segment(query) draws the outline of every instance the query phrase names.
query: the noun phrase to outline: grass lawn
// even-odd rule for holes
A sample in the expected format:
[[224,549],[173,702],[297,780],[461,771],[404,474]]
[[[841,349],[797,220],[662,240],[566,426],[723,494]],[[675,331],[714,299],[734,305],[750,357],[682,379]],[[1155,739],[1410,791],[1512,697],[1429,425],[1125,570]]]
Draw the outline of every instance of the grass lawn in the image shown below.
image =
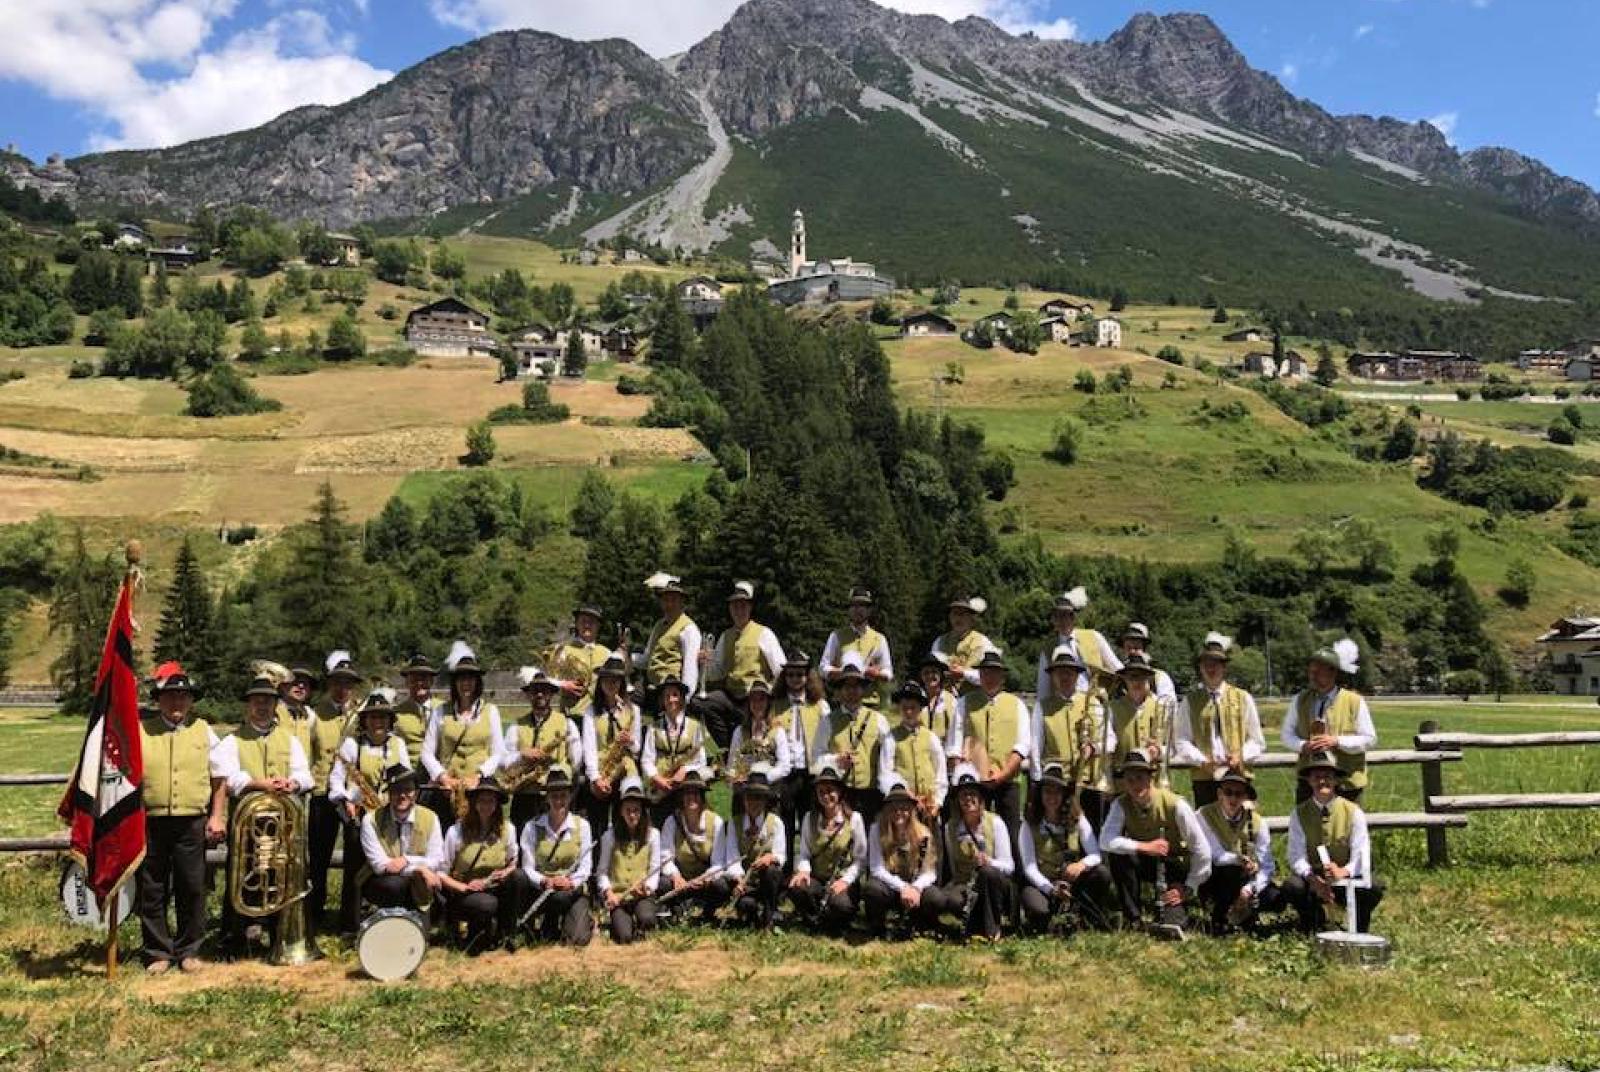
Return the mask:
[[[673,930],[627,948],[600,938],[582,952],[549,947],[470,960],[435,948],[414,981],[383,987],[363,981],[345,944],[325,938],[326,960],[301,969],[274,969],[255,962],[214,967],[202,975],[147,978],[135,969],[107,988],[95,943],[61,922],[52,863],[13,861],[0,872],[0,1064],[27,1070],[103,1067],[252,1068],[293,1056],[337,1068],[402,1061],[416,1068],[458,1067],[461,1053],[538,1055],[530,1063],[576,1069],[723,1067],[775,1052],[793,1069],[1041,1068],[1306,1070],[1534,1066],[1595,1067],[1600,1055],[1600,939],[1591,921],[1600,878],[1592,853],[1600,815],[1474,816],[1470,829],[1450,834],[1456,867],[1443,873],[1422,870],[1420,833],[1379,834],[1376,865],[1390,886],[1375,927],[1395,944],[1394,964],[1378,973],[1326,966],[1295,936],[1158,945],[1136,935],[1089,935],[1070,940],[1010,938],[998,946],[827,940],[787,931],[763,937],[728,931]],[[1591,789],[1600,778],[1600,749],[1473,753],[1445,775],[1449,788]],[[1397,746],[1425,716],[1451,728],[1496,729],[1595,725],[1594,709],[1545,702],[1378,705],[1383,743]],[[60,768],[76,746],[78,724],[35,712],[0,714],[0,765]],[[1415,806],[1415,772],[1383,768],[1372,791],[1375,806]],[[28,830],[47,829],[54,787],[27,807],[40,813]],[[1267,771],[1269,812],[1288,776]],[[137,947],[137,928],[123,930],[124,950]]]

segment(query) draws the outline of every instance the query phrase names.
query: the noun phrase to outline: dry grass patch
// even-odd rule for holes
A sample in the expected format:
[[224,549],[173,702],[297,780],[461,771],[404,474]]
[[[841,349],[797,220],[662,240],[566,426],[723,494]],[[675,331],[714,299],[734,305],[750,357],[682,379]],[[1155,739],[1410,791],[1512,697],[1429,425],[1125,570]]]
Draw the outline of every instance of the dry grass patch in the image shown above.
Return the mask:
[[449,466],[463,447],[463,435],[451,429],[434,427],[403,429],[360,435],[320,439],[307,444],[294,470],[297,474],[345,472],[365,473],[384,472],[406,473],[419,469],[439,468]]

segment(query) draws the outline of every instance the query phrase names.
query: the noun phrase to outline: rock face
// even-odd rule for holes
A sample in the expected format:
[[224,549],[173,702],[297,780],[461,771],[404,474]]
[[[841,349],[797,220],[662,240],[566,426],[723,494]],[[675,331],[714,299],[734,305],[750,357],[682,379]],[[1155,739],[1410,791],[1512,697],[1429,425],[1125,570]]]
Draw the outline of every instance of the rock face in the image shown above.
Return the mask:
[[1318,161],[1349,153],[1381,160],[1435,183],[1463,185],[1501,198],[1528,217],[1600,230],[1600,200],[1594,191],[1508,149],[1482,149],[1462,156],[1429,124],[1363,116],[1335,117],[1251,66],[1211,19],[1199,14],[1139,15],[1103,42],[1046,41],[1008,34],[984,19],[905,15],[865,0],[748,0],[720,29],[666,66],[622,40],[579,44],[530,30],[496,34],[434,56],[349,104],[293,111],[255,130],[166,149],[85,156],[34,178],[92,204],[141,204],[182,214],[204,204],[252,203],[287,218],[311,217],[342,226],[358,220],[421,216],[463,204],[502,200],[555,183],[624,196],[664,185],[707,159],[714,149],[698,94],[732,135],[754,140],[801,119],[861,110],[864,90],[880,105],[884,93],[904,103],[934,99],[974,116],[1013,118],[1028,89],[1048,90],[1059,101],[1081,93],[1154,114],[1168,108],[1262,138]]
[[494,34],[435,56],[355,100],[336,107],[298,109],[254,130],[159,150],[97,154],[70,161],[79,178],[80,200],[145,204],[187,213],[202,204],[253,204],[287,218],[310,216],[338,226],[361,220],[426,215],[452,206],[503,199],[556,182],[622,194],[669,180],[697,162],[710,148],[694,101],[657,62],[626,41],[580,43],[533,31]]

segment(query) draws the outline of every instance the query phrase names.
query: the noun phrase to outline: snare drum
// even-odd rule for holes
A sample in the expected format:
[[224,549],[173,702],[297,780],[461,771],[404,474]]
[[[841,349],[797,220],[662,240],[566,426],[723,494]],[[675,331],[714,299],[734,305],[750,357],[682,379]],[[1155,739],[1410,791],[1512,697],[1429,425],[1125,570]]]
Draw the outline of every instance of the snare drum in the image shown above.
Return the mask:
[[[83,868],[73,860],[64,867],[60,883],[60,895],[68,920],[75,925],[101,930],[105,930],[107,923],[103,906],[89,886]],[[117,919],[123,921],[129,919],[133,911],[134,881],[131,877],[119,889],[117,897]]]
[[412,910],[394,907],[377,910],[367,917],[361,925],[357,941],[357,954],[363,970],[373,979],[387,982],[406,978],[414,974],[424,958],[427,948],[427,929],[424,915]]

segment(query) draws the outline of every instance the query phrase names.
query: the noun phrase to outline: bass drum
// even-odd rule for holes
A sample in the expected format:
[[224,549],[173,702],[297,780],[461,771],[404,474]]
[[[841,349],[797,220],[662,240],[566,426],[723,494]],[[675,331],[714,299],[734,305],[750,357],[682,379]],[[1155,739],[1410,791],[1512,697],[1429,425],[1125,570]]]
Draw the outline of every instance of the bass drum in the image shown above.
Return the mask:
[[375,911],[362,922],[357,940],[358,959],[364,971],[373,979],[386,982],[407,978],[415,973],[424,958],[427,948],[427,933],[424,915],[404,908],[386,908]]
[[[75,925],[104,931],[106,927],[106,917],[99,900],[89,886],[83,868],[75,861],[69,861],[63,868],[59,890],[63,906],[69,922]],[[133,913],[135,879],[131,875],[117,892],[117,917],[119,921],[126,921]]]

